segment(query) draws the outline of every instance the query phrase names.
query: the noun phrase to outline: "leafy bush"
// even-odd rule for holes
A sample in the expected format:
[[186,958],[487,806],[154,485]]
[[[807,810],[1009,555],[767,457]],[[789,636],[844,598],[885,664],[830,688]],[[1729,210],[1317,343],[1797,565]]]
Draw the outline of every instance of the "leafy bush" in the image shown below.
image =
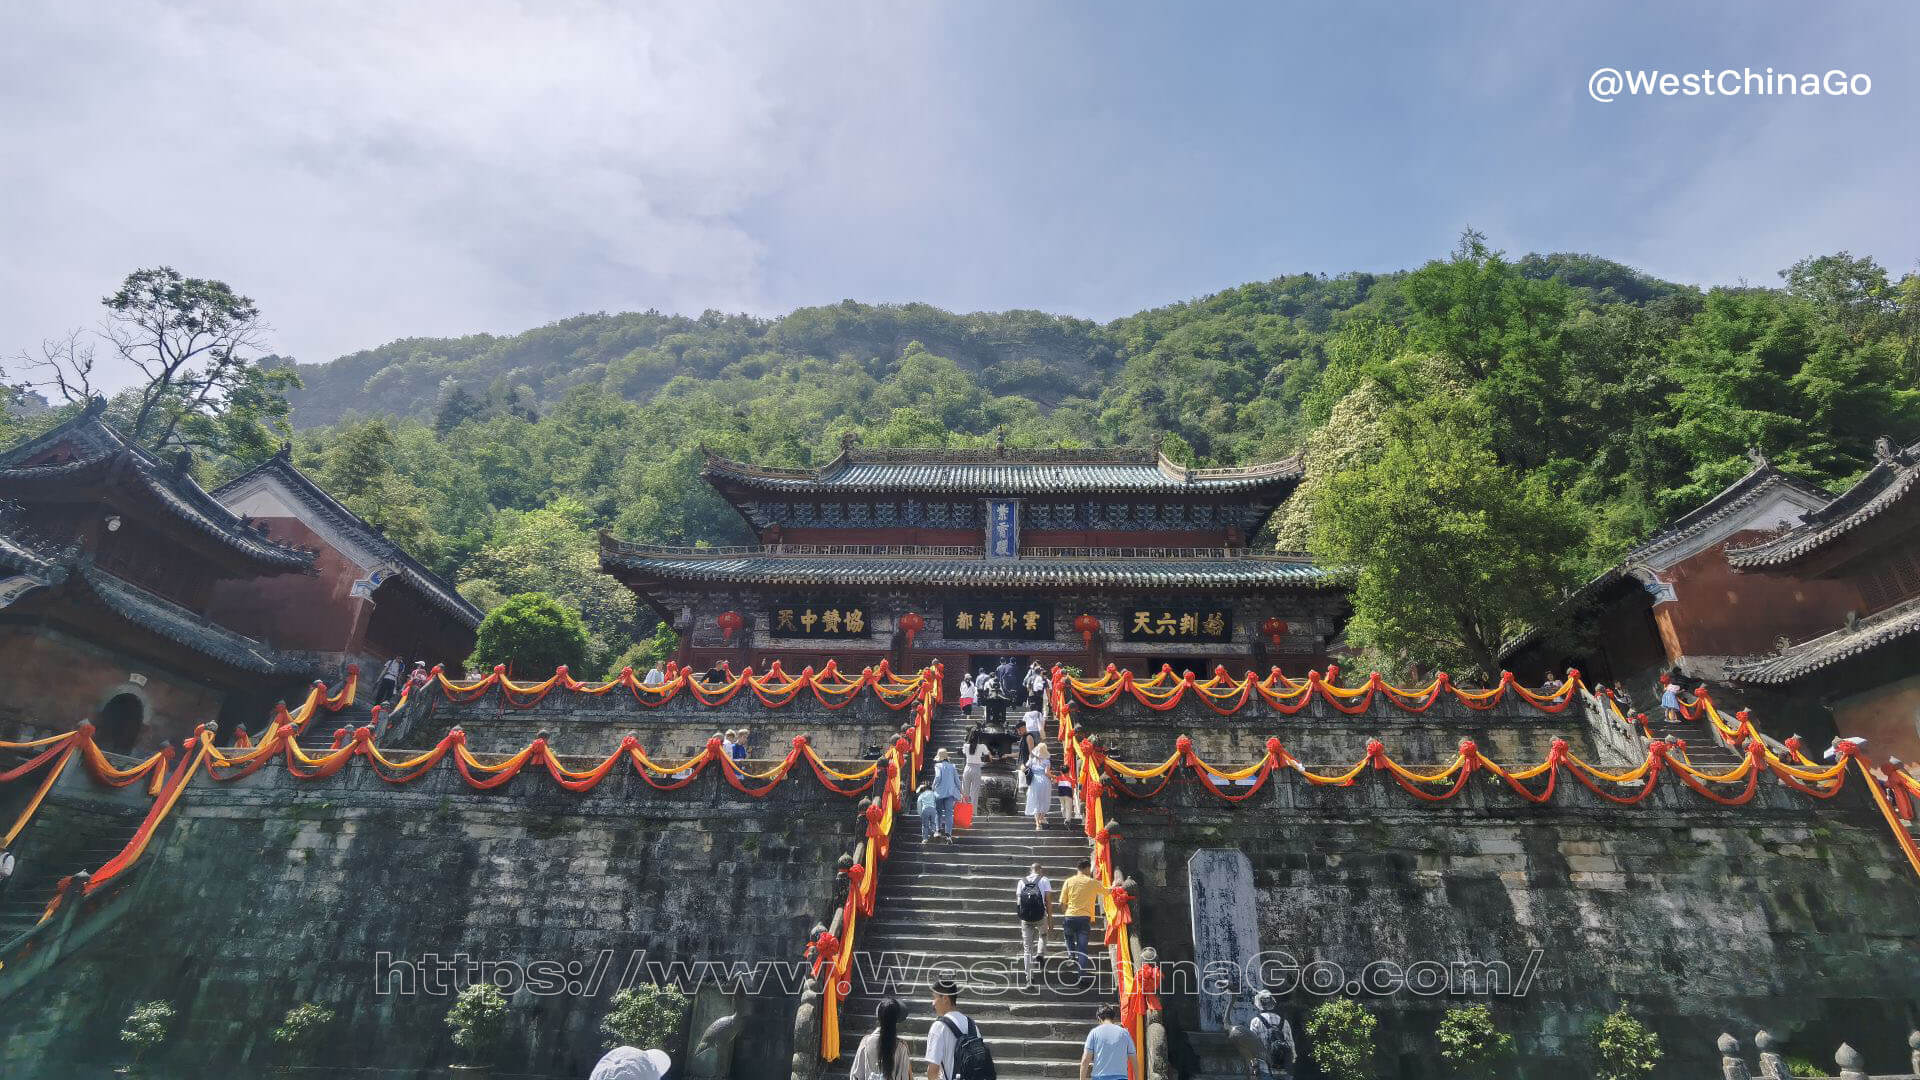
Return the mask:
[[1623,1004],[1617,1011],[1604,1017],[1596,1027],[1594,1038],[1597,1080],[1637,1080],[1651,1073],[1662,1054],[1657,1035],[1628,1013]]
[[562,664],[583,674],[589,649],[589,636],[578,612],[542,592],[517,594],[487,614],[480,625],[470,666],[485,670],[501,664],[509,665],[514,674],[524,678],[544,678]]
[[650,637],[633,645],[610,661],[604,677],[609,680],[618,677],[624,668],[631,668],[637,676],[644,677],[648,670],[656,663],[663,665],[679,646],[679,636],[664,621],[658,624]]
[[686,1012],[688,996],[676,987],[643,984],[617,992],[613,999],[612,1009],[602,1020],[600,1027],[607,1049],[624,1044],[640,1048],[666,1048],[678,1031]]
[[501,990],[489,983],[470,985],[462,990],[446,1017],[446,1022],[453,1030],[453,1043],[464,1052],[471,1064],[490,1064],[505,1033],[507,1002]]
[[1377,1018],[1363,1006],[1349,999],[1334,999],[1321,1004],[1308,1017],[1305,1027],[1311,1041],[1311,1055],[1315,1064],[1332,1080],[1365,1080],[1372,1075],[1371,1065],[1374,1054]]
[[272,1041],[286,1049],[290,1059],[296,1063],[304,1063],[310,1060],[317,1049],[325,1029],[335,1018],[335,1010],[312,1003],[302,1003],[287,1011],[280,1026],[271,1033]]
[[148,1052],[165,1041],[176,1012],[170,1001],[155,1000],[140,1004],[127,1016],[120,1034],[121,1042],[132,1048],[136,1063]]
[[1501,1062],[1512,1056],[1514,1048],[1513,1036],[1499,1030],[1485,1004],[1448,1009],[1437,1029],[1441,1057],[1462,1077],[1490,1077]]

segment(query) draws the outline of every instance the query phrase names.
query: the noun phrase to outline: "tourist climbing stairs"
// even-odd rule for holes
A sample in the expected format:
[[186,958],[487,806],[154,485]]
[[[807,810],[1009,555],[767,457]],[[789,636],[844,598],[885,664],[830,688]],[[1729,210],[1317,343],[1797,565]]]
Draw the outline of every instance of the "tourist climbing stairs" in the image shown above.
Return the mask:
[[[1044,967],[1031,987],[1022,988],[1021,941],[1014,888],[1032,862],[1041,861],[1056,890],[1090,849],[1081,826],[1055,813],[1044,832],[1036,833],[1031,819],[981,806],[970,828],[957,829],[953,844],[920,841],[918,817],[910,814],[896,825],[895,844],[881,874],[875,913],[864,925],[855,948],[869,959],[865,968],[856,960],[852,992],[841,1005],[842,1059],[828,1075],[845,1076],[860,1038],[873,1029],[877,1006],[886,996],[897,996],[908,1009],[906,1030],[919,1077],[925,1037],[933,1019],[930,988],[937,971],[956,966],[963,970],[960,1010],[977,1023],[992,1050],[999,1075],[1010,1080],[1045,1080],[1077,1077],[1082,1048],[1096,1005],[1116,999],[1111,968],[1096,922],[1089,939],[1093,977],[1077,987],[1070,976],[1058,914],[1045,948]],[[950,749],[959,768],[969,719],[951,707],[936,715],[932,746]],[[988,785],[1005,790],[1015,775],[1009,763],[988,767]],[[859,977],[864,973],[882,973],[889,983]],[[922,780],[932,778],[932,753]]]

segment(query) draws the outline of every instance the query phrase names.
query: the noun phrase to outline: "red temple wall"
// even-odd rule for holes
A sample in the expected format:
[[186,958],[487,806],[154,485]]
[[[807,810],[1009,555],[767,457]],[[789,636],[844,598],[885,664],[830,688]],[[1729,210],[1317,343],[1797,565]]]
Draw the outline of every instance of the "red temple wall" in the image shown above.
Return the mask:
[[1866,737],[1870,756],[1879,763],[1895,756],[1907,762],[1920,761],[1920,676],[1913,676],[1835,701],[1831,707],[1836,728],[1842,735]]
[[[84,719],[99,724],[101,707],[121,693],[131,693],[143,702],[144,724],[132,752],[145,755],[169,739],[177,745],[200,723],[218,720],[224,693],[135,659],[54,632],[30,627],[0,627],[0,669],[9,673],[4,702],[0,704],[0,729],[37,729],[44,733],[69,731]],[[144,675],[145,686],[134,685],[129,676]]]
[[297,518],[265,518],[276,541],[317,548],[316,575],[294,573],[248,580],[224,580],[216,583],[208,611],[209,617],[239,632],[271,643],[277,649],[359,654],[368,616],[368,602],[353,598],[349,590],[361,571]]
[[[1723,545],[1717,545],[1681,561],[1661,574],[1673,585],[1678,599],[1655,608],[1672,654],[1695,656],[1738,656],[1773,652],[1778,637],[1797,641],[1828,632],[1843,623],[1847,612],[1861,607],[1860,591],[1850,582],[1826,579],[1807,580],[1784,575],[1735,572],[1726,562]],[[1749,534],[1737,534],[1735,542]]]

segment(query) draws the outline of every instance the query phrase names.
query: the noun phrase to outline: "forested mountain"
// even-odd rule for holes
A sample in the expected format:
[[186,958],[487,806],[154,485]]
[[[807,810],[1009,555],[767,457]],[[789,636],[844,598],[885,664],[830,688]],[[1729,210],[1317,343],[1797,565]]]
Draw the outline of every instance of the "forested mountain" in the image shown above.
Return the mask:
[[[586,314],[510,337],[407,339],[294,371],[304,386],[289,391],[297,461],[345,501],[457,581],[483,607],[522,591],[551,591],[580,609],[605,660],[646,630],[627,596],[596,571],[594,530],[660,543],[745,541],[740,519],[699,480],[701,445],[744,460],[783,465],[821,464],[852,430],[869,446],[981,445],[1002,428],[1013,445],[1159,444],[1178,461],[1233,465],[1305,451],[1309,478],[1261,542],[1311,551],[1355,573],[1353,636],[1388,666],[1412,661],[1486,667],[1501,635],[1549,616],[1563,589],[1743,473],[1755,448],[1789,471],[1822,484],[1842,484],[1868,466],[1876,436],[1920,439],[1920,276],[1894,280],[1872,261],[1841,254],[1803,260],[1782,273],[1782,287],[1699,290],[1584,254],[1505,258],[1469,232],[1452,256],[1400,274],[1290,275],[1100,323],[1030,311],[954,314],[930,306],[841,303],[768,319],[740,315]],[[278,418],[284,359],[267,358],[243,416],[211,419],[209,430],[233,432],[199,460],[210,477],[247,465]]]

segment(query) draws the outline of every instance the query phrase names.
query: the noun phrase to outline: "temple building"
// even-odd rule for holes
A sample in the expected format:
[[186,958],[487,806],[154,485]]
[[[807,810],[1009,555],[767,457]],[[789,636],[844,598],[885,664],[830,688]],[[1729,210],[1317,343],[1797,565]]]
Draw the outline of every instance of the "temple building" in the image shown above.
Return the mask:
[[[195,482],[185,456],[166,462],[124,437],[102,417],[105,403],[97,401],[74,419],[0,454],[0,672],[0,735],[69,730],[80,721],[92,721],[103,749],[143,753],[170,739],[177,743],[203,722],[259,728],[276,699],[297,699],[314,679],[338,683],[349,663],[364,662],[389,650],[423,658],[464,659],[479,615],[457,595],[342,509],[332,518],[321,507],[336,506],[281,458],[235,482],[218,499]],[[306,491],[312,507],[288,493],[279,503],[261,492]]]
[[602,536],[602,564],[680,633],[682,663],[765,667],[777,659],[791,672],[836,658],[844,669],[890,659],[897,669],[943,661],[952,680],[1008,657],[1092,668],[1111,663],[1139,671],[1282,666],[1297,672],[1321,663],[1346,614],[1343,596],[1305,556],[1254,553],[1247,544],[1302,478],[1299,459],[1241,468],[1197,469],[1176,465],[1155,450],[863,450],[848,443],[834,460],[817,469],[768,468],[708,454],[702,476],[744,519],[761,543],[735,548],[673,548],[624,543]]
[[292,464],[288,447],[275,456],[213,492],[223,505],[266,527],[275,538],[316,551],[315,574],[249,582],[222,582],[215,590],[210,614],[224,623],[292,649],[324,654],[341,664],[357,661],[371,677],[385,659],[395,656],[459,669],[472,651],[482,612],[372,525],[335,500]]
[[1726,682],[1732,666],[1755,653],[1770,650],[1778,638],[1809,635],[1836,623],[1856,600],[1854,592],[1833,582],[1761,577],[1737,573],[1727,558],[1728,546],[1791,528],[1832,498],[1830,492],[1783,473],[1757,454],[1751,470],[1706,502],[1673,520],[1629,551],[1616,565],[1592,579],[1569,600],[1567,614],[1575,632],[1571,643],[1530,631],[1502,649],[1503,664],[1527,681],[1537,680],[1545,671],[1579,667],[1591,683],[1621,684],[1643,704],[1660,673],[1678,671],[1691,681]]
[[1742,579],[1829,591],[1845,598],[1839,612],[1827,611],[1824,624],[1798,633],[1781,633],[1778,641],[1731,665],[1728,675],[1759,707],[1802,722],[1807,731],[1827,719],[1839,735],[1865,737],[1875,757],[1920,761],[1920,495],[1920,443],[1903,449],[1881,438],[1875,465],[1852,487],[1809,512],[1797,526],[1763,541],[1730,547],[1726,559]]
[[6,537],[0,584],[0,668],[9,674],[0,693],[0,729],[61,731],[92,720],[101,747],[122,752],[145,751],[168,739],[179,741],[201,722],[264,717],[274,698],[291,696],[313,679],[338,677],[321,657],[288,652],[208,616],[219,586],[313,573],[315,552],[276,542],[258,525],[224,507],[193,480],[184,457],[168,463],[127,440],[101,418],[102,402],[72,420],[0,454],[0,499],[9,503],[0,530]]
[[1676,671],[1685,685],[1711,685],[1722,705],[1751,707],[1756,724],[1776,738],[1797,734],[1818,745],[1837,734],[1866,736],[1876,757],[1920,758],[1920,584],[1920,445],[1902,449],[1882,439],[1878,462],[1860,481],[1838,496],[1780,472],[1757,453],[1751,470],[1717,496],[1665,526],[1570,600],[1573,645],[1529,632],[1502,651],[1506,664],[1524,677],[1577,665],[1591,682],[1622,685],[1642,709],[1651,709],[1655,678]]

